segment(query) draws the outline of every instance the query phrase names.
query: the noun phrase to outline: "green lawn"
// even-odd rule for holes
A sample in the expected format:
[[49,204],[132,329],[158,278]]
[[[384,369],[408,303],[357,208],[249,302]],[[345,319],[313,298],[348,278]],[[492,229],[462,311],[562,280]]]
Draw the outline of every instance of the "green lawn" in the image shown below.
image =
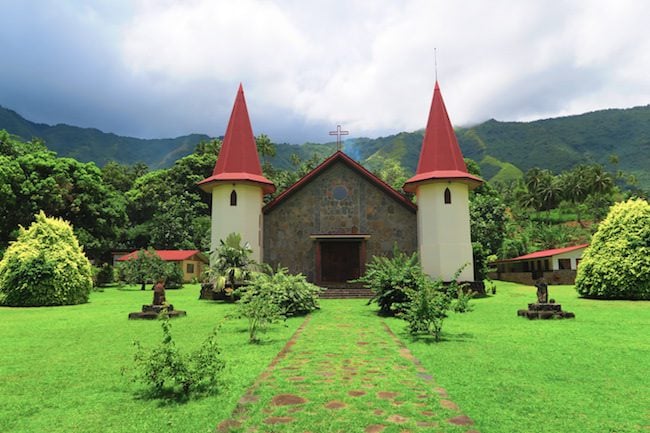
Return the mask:
[[480,431],[488,433],[513,432],[594,432],[647,432],[650,426],[650,302],[598,301],[578,298],[572,286],[549,286],[549,295],[562,305],[564,310],[575,312],[575,320],[532,321],[516,316],[516,311],[535,299],[535,288],[508,283],[498,283],[496,296],[473,301],[476,310],[468,314],[453,315],[445,322],[443,343],[435,344],[425,341],[414,341],[407,336],[403,322],[396,319],[388,320],[389,325],[396,332],[467,414],[475,420]]
[[[322,301],[320,326],[339,326],[341,334],[346,332],[341,315],[359,314],[364,327],[381,327],[382,319],[391,327],[466,414],[476,421],[476,428],[483,433],[516,432],[646,432],[650,423],[650,338],[650,302],[600,301],[578,299],[572,287],[550,286],[550,296],[563,304],[565,310],[576,312],[576,320],[552,321],[530,321],[516,316],[516,311],[535,298],[534,288],[498,282],[497,295],[473,301],[476,311],[461,315],[453,314],[445,323],[442,343],[435,344],[425,339],[412,340],[404,332],[404,323],[397,319],[383,319],[370,314],[374,307],[364,307],[360,301]],[[157,344],[161,337],[160,325],[154,321],[127,321],[127,315],[152,299],[151,291],[109,289],[91,295],[91,302],[80,306],[45,308],[0,308],[0,432],[213,432],[217,423],[230,416],[239,398],[279,351],[304,319],[290,319],[285,326],[274,326],[261,345],[247,345],[246,323],[239,319],[223,320],[235,310],[233,305],[197,300],[199,288],[191,285],[179,291],[167,291],[168,299],[179,309],[187,310],[188,317],[173,320],[172,332],[180,349],[192,349],[202,342],[214,326],[222,322],[221,343],[227,363],[226,388],[218,394],[184,403],[166,403],[138,398],[140,387],[121,375],[121,368],[130,366],[133,355],[132,341],[138,339],[146,345]],[[341,342],[331,336],[314,345],[319,332],[309,335],[312,353],[340,353]]]
[[131,366],[134,351],[133,340],[140,340],[146,346],[157,344],[163,334],[157,321],[127,321],[128,312],[139,310],[142,304],[151,302],[152,291],[108,289],[91,295],[90,303],[78,306],[43,308],[0,308],[0,432],[189,432],[213,432],[217,420],[229,416],[240,396],[276,355],[304,319],[290,319],[285,326],[276,326],[264,336],[265,344],[249,346],[245,320],[236,319],[224,321],[224,316],[235,311],[233,305],[198,300],[199,285],[187,285],[182,290],[167,291],[167,298],[178,309],[186,310],[189,316],[172,320],[172,334],[180,349],[190,350],[198,346],[218,323],[223,323],[220,340],[227,366],[224,380],[229,386],[217,395],[190,401],[185,404],[163,403],[138,397],[138,387],[121,374],[122,368]]

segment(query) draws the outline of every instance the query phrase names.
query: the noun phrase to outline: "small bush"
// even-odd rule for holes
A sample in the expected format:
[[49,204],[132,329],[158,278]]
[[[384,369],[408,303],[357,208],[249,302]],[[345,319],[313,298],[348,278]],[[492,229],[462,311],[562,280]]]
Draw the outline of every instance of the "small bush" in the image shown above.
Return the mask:
[[114,267],[107,263],[105,263],[98,267],[93,265],[93,281],[95,287],[102,287],[114,282]]
[[79,304],[87,302],[92,286],[92,275],[91,266],[68,223],[60,219],[48,217],[41,211],[36,217],[35,222],[26,230],[21,227],[17,239],[6,251],[0,264],[0,294],[4,295],[3,303],[12,306],[46,306]]
[[135,380],[149,388],[150,396],[156,398],[162,397],[181,398],[187,398],[192,394],[215,393],[219,390],[220,374],[226,365],[220,356],[220,349],[217,343],[217,330],[213,331],[201,346],[195,351],[187,355],[182,354],[177,348],[172,337],[170,319],[162,319],[161,323],[163,334],[163,340],[158,346],[151,349],[144,348],[139,342],[135,342],[136,351],[134,358],[136,371]]
[[284,312],[275,299],[273,287],[268,281],[258,283],[252,291],[247,288],[241,288],[237,290],[237,295],[241,297],[238,302],[240,316],[248,319],[249,342],[254,343],[259,341],[259,332],[264,332],[270,324],[278,322],[285,319]]
[[422,334],[426,334],[433,335],[436,341],[440,340],[443,322],[451,305],[452,297],[441,281],[432,281],[424,275],[419,276],[418,288],[414,289],[410,288],[406,290],[409,300],[400,316],[408,322],[409,333],[413,335]]
[[305,314],[315,310],[319,308],[319,295],[322,289],[306,281],[304,275],[300,274],[295,275],[289,274],[287,268],[279,268],[276,272],[271,274],[257,273],[253,274],[248,284],[239,291],[246,292],[252,296],[256,296],[260,293],[267,293],[273,303],[277,305],[285,316],[293,316]]
[[395,247],[393,251],[393,258],[375,256],[367,266],[366,273],[360,278],[354,281],[364,283],[365,287],[370,288],[373,292],[373,296],[368,303],[376,302],[380,308],[380,315],[395,315],[401,311],[404,303],[408,301],[407,291],[416,289],[421,281],[422,271],[417,253],[414,253],[410,256],[400,251]]
[[163,266],[161,278],[165,281],[165,287],[168,289],[180,289],[183,285],[183,280],[184,276],[183,272],[181,268],[177,263],[169,262]]

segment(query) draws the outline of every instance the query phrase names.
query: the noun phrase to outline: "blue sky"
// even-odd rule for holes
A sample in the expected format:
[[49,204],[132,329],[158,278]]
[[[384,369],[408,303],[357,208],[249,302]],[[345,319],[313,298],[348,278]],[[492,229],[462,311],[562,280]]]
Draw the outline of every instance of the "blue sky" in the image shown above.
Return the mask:
[[375,137],[424,127],[435,81],[434,51],[437,47],[438,77],[452,123],[463,126],[494,118],[501,120],[527,120],[573,114],[611,107],[628,107],[650,104],[650,2],[642,0],[526,1],[353,0],[311,1],[238,0],[132,1],[0,0],[3,22],[0,28],[0,105],[10,108],[31,120],[50,124],[65,123],[139,137],[169,137],[197,132],[215,136],[223,134],[239,82],[243,83],[255,134],[266,133],[276,142],[330,141],[327,133],[340,123],[355,136]]

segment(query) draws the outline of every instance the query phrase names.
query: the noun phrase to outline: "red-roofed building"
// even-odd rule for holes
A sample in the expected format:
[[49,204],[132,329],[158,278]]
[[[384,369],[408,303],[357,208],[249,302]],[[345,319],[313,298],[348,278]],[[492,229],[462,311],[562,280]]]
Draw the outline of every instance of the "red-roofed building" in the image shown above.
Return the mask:
[[584,251],[588,244],[583,244],[574,246],[539,251],[513,258],[496,261],[497,271],[492,273],[490,277],[495,279],[533,285],[538,278],[544,277],[549,284],[574,284],[577,270]]
[[[177,263],[183,272],[184,277],[183,281],[187,283],[198,279],[206,266],[208,265],[209,261],[207,256],[199,250],[155,250],[156,254],[164,261]],[[139,250],[136,250],[120,257],[115,261],[122,262],[131,260],[137,257]]]

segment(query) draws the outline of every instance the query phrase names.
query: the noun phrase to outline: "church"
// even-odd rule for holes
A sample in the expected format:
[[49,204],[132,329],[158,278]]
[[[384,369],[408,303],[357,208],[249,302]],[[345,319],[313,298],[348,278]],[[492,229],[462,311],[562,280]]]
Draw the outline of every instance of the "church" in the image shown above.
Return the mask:
[[263,195],[275,192],[275,185],[263,175],[242,86],[240,85],[218,158],[212,175],[197,185],[212,196],[211,245],[213,250],[232,232],[240,233],[253,249],[252,259],[272,265],[287,267],[291,273],[302,273],[313,283],[333,290],[350,286],[349,281],[362,275],[373,256],[391,256],[394,245],[406,253],[418,252],[424,272],[434,278],[450,281],[458,269],[464,266],[458,280],[470,282],[474,280],[469,214],[469,191],[483,183],[482,179],[468,173],[437,82],[436,83],[416,173],[403,186],[404,191],[414,193],[416,198],[415,204],[341,151],[337,151],[304,177],[265,205]]

